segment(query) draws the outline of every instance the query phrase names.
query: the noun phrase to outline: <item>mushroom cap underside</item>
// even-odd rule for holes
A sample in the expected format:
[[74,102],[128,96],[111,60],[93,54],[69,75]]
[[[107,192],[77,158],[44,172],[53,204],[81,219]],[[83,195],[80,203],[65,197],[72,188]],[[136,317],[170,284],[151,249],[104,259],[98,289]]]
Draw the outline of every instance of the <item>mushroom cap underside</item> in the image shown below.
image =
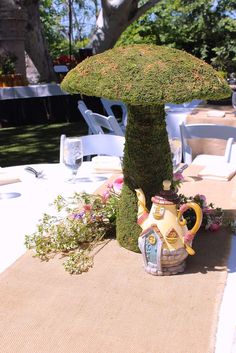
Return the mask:
[[116,47],[86,59],[69,72],[64,79],[61,84],[62,89],[72,94],[80,93],[89,96],[103,97],[108,99],[119,100],[131,105],[157,105],[164,104],[168,102],[177,103],[181,103],[189,101],[193,99],[218,99],[230,97],[232,92],[226,81],[210,65],[199,59],[184,51],[162,46],[140,44],[123,47]]

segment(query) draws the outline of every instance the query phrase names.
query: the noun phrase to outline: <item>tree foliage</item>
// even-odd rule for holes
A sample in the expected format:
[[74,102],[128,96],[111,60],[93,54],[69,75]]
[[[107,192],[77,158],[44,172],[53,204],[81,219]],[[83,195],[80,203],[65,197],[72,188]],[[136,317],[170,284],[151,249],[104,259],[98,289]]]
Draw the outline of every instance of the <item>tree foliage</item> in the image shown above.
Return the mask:
[[144,16],[138,20],[125,31],[117,44],[120,45],[135,43],[152,43],[160,45],[167,45],[179,49],[183,49],[202,59],[211,64],[219,70],[230,72],[236,72],[236,2],[231,0],[218,0],[217,2],[212,0],[199,0],[195,1],[179,0],[172,1],[170,0],[163,0]]
[[89,35],[95,26],[96,20],[96,13],[98,10],[98,0],[73,0],[71,3],[71,28],[69,28],[69,0],[40,0],[40,16],[44,29],[45,36],[49,47],[50,53],[53,58],[68,54],[69,50],[69,33],[71,30],[72,52],[73,53],[77,52],[78,48],[83,47],[87,44]]

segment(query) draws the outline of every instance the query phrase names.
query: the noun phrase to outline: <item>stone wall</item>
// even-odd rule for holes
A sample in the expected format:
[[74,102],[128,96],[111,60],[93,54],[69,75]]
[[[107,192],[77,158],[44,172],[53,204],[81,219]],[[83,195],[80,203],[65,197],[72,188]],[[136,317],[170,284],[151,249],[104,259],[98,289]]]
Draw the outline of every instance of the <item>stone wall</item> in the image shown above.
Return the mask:
[[0,51],[7,51],[15,54],[17,58],[16,64],[16,73],[19,73],[26,77],[25,52],[25,35],[26,19],[26,15],[20,7],[16,8],[12,6],[7,6],[5,0],[1,0],[0,9]]

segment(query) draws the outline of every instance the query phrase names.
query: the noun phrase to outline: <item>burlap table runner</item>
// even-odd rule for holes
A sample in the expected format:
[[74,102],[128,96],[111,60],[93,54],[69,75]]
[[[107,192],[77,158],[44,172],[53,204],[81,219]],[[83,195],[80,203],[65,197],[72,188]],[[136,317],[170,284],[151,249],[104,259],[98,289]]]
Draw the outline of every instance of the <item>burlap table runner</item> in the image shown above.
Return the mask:
[[187,268],[185,273],[168,277],[155,277],[144,272],[141,255],[120,247],[115,240],[111,241],[96,254],[94,267],[89,272],[76,276],[72,276],[65,272],[61,264],[63,259],[57,258],[46,263],[32,257],[32,253],[28,251],[0,276],[0,352],[5,353],[171,353],[213,353],[218,317],[218,312],[227,276],[226,263],[231,241],[229,229],[223,228],[215,233],[201,232],[194,241],[196,255],[187,259]]

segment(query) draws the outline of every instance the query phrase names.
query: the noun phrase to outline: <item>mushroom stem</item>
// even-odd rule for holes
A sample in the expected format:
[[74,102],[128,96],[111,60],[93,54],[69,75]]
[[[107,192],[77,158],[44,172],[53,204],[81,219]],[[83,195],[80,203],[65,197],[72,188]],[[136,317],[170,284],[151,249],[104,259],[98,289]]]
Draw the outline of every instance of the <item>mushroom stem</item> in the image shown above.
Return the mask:
[[124,180],[125,186],[122,191],[117,220],[117,238],[121,246],[137,252],[137,241],[141,228],[136,226],[137,218],[137,201],[135,189],[140,188],[143,190],[147,201],[147,207],[150,208],[151,204],[151,197],[157,194],[162,188],[162,182],[166,179],[172,180],[172,164],[170,148],[166,128],[164,105],[146,106],[138,106],[128,105],[128,115],[129,117],[126,130],[126,139],[123,166]]

